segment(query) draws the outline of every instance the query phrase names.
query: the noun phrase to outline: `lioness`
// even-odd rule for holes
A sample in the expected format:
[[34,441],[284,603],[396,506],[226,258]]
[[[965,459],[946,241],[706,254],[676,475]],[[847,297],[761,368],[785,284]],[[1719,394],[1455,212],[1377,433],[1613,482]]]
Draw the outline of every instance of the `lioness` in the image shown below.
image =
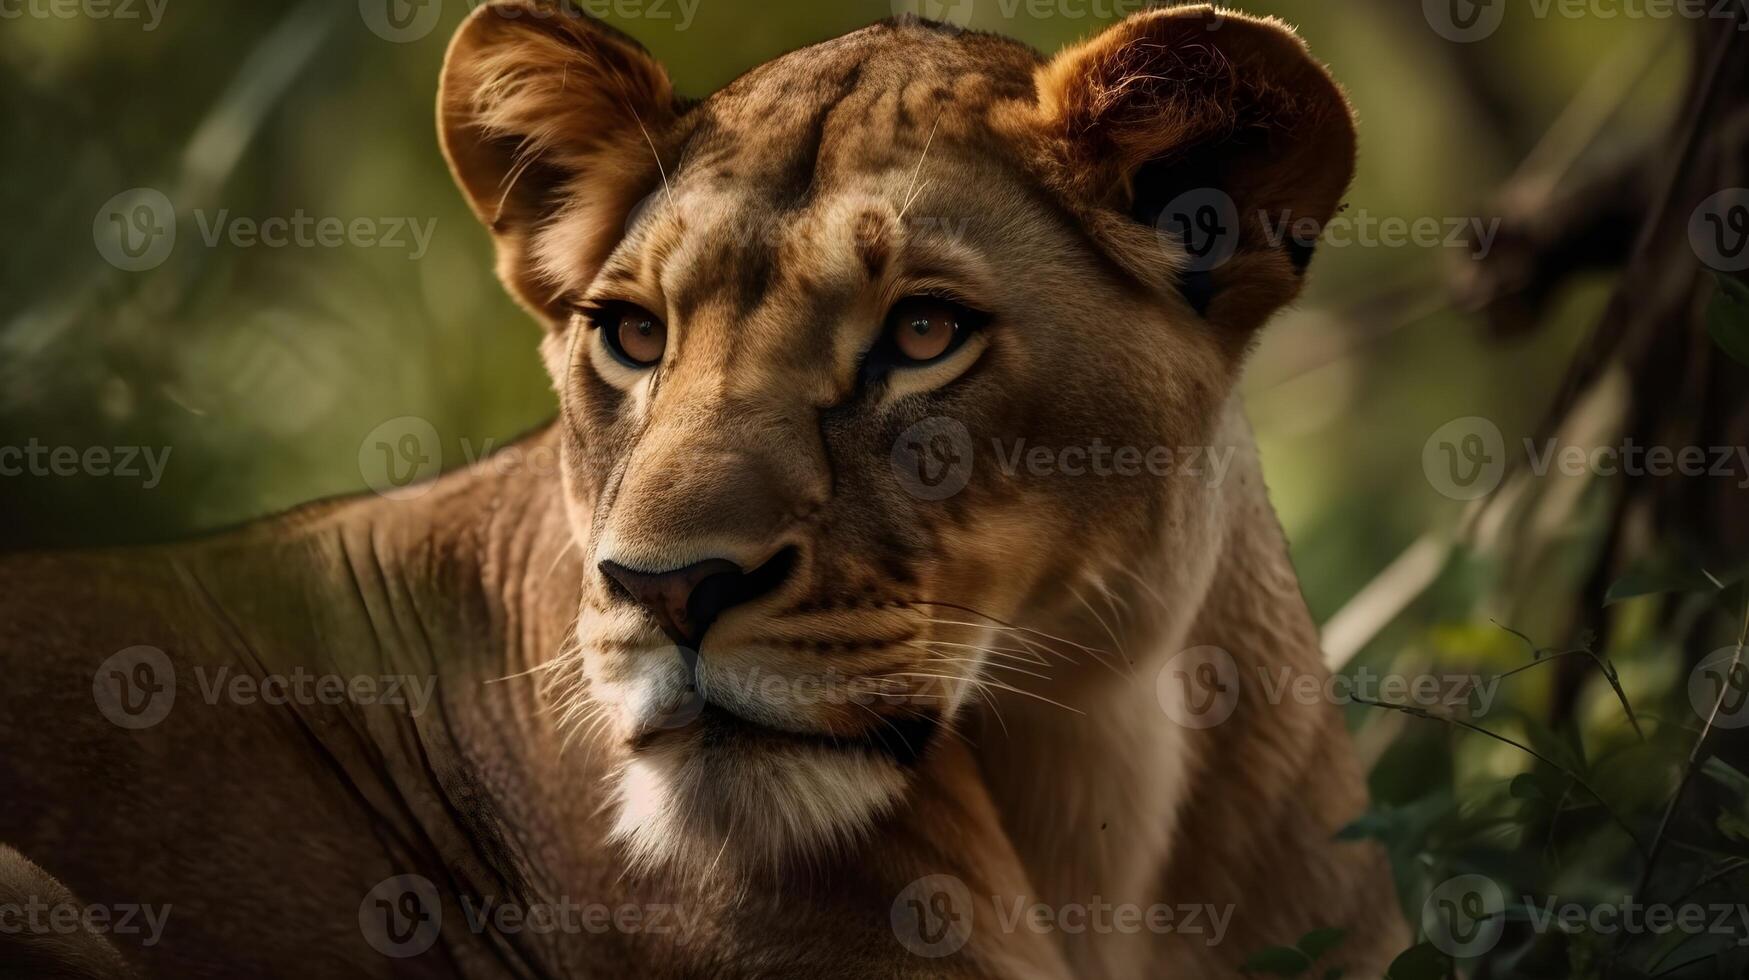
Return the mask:
[[1345,96],[1285,26],[1203,6],[1143,12],[1046,61],[1017,42],[909,19],[883,23],[766,63],[703,101],[684,101],[637,43],[571,10],[529,0],[504,0],[475,10],[452,41],[438,95],[441,143],[458,183],[496,243],[503,283],[542,323],[559,418],[499,457],[402,494],[326,502],[190,544],[124,551],[16,556],[0,562],[0,629],[7,679],[0,837],[94,906],[167,909],[161,937],[103,929],[135,971],[149,976],[1232,977],[1247,956],[1327,926],[1346,931],[1325,965],[1376,978],[1403,938],[1382,856],[1333,836],[1365,803],[1337,710],[1266,698],[1263,672],[1323,675],[1316,641],[1233,389],[1258,328],[1299,291],[1312,252],[1304,239],[1270,240],[1262,216],[1323,224],[1352,178],[1355,136]]

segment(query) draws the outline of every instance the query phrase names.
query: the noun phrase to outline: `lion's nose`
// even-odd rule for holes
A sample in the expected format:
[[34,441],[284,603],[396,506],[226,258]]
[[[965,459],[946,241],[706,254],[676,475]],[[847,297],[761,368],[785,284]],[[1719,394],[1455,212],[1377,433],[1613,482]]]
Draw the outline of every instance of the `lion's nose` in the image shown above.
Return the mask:
[[628,568],[611,560],[602,560],[597,567],[612,582],[653,615],[664,633],[679,646],[696,649],[710,626],[727,610],[765,596],[783,584],[795,562],[795,548],[786,548],[751,572],[726,559],[708,559],[672,570],[648,572]]

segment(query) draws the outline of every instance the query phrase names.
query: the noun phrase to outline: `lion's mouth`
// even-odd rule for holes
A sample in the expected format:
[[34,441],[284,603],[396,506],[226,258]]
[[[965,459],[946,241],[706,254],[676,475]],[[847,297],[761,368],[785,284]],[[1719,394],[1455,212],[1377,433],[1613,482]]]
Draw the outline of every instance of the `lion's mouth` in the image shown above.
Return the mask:
[[835,752],[868,753],[884,757],[904,767],[913,767],[941,725],[934,712],[916,712],[900,717],[876,715],[868,726],[854,733],[780,729],[751,720],[716,702],[694,698],[694,702],[654,723],[645,725],[628,740],[633,752],[646,752],[671,743],[688,743],[699,751],[731,749],[738,751],[800,746]]

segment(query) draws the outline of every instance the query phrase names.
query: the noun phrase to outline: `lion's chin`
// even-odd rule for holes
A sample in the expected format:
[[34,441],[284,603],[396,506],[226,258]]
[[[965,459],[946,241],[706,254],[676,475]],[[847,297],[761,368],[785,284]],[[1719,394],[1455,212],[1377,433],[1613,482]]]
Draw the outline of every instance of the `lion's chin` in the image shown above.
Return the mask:
[[878,819],[890,811],[905,790],[905,770],[886,755],[796,742],[728,741],[676,738],[640,748],[620,771],[616,794],[618,811],[611,837],[625,847],[634,869],[706,875],[722,870],[776,870],[856,846]]

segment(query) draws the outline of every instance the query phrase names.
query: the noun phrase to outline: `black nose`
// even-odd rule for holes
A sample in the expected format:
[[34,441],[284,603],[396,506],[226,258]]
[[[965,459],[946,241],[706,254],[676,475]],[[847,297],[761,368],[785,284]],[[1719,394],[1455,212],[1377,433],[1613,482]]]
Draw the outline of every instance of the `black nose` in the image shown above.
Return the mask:
[[599,570],[654,616],[664,633],[679,646],[696,649],[708,629],[721,614],[735,606],[750,602],[775,590],[786,579],[795,560],[795,550],[788,547],[750,573],[727,559],[707,559],[678,569],[656,572],[636,571],[608,559],[599,563]]

